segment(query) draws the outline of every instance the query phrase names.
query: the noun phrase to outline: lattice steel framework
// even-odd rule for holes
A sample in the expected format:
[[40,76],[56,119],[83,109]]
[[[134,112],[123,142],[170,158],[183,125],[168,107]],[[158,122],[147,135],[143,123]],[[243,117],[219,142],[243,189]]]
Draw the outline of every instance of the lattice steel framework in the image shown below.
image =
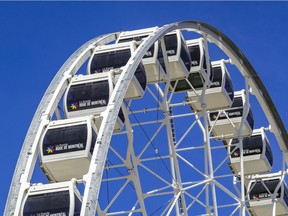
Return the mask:
[[[149,85],[145,92],[157,101],[158,107],[149,109],[135,110],[131,109],[133,102],[123,103],[124,96],[136,69],[146,52],[156,41],[160,41],[163,51],[164,61],[169,74],[168,60],[163,38],[166,33],[179,29],[198,33],[205,39],[205,43],[210,43],[214,44],[227,55],[231,64],[235,65],[244,78],[246,92],[252,92],[261,106],[270,126],[267,130],[273,131],[283,155],[283,161],[282,172],[286,174],[288,139],[287,132],[275,107],[265,87],[250,63],[244,55],[230,39],[217,29],[207,24],[195,21],[185,21],[162,26],[141,43],[122,71],[121,75],[110,98],[98,135],[89,170],[83,179],[85,186],[81,215],[118,215],[122,214],[131,215],[136,214],[149,215],[146,200],[154,196],[168,195],[172,197],[160,215],[191,215],[192,205],[196,203],[204,208],[206,215],[218,215],[218,209],[226,207],[220,204],[216,190],[220,189],[238,203],[230,205],[236,207],[232,214],[238,211],[240,215],[250,214],[246,209],[245,184],[243,171],[240,177],[243,181],[237,180],[234,176],[234,184],[240,185],[239,194],[233,193],[216,179],[215,173],[225,161],[225,158],[219,166],[215,167],[213,151],[216,147],[211,146],[211,133],[208,123],[209,112],[205,107],[205,88],[202,95],[203,113],[172,114],[171,109],[177,107],[189,104],[185,103],[172,103],[173,94],[169,89],[169,85],[159,84]],[[51,83],[42,99],[30,126],[19,157],[11,185],[5,210],[5,215],[17,215],[20,210],[21,203],[26,190],[29,186],[38,155],[38,141],[45,127],[53,117],[54,113],[59,116],[58,104],[71,79],[92,54],[95,47],[107,44],[117,39],[119,33],[113,33],[92,39],[79,48],[62,66]],[[204,164],[203,170],[198,169],[195,165],[184,157],[180,152],[196,149],[195,145],[189,149],[180,148],[182,142],[195,125],[199,126],[203,139],[202,147],[204,152],[203,156]],[[126,119],[126,131],[117,135],[126,134],[127,138],[127,151],[125,157],[110,145],[113,134],[113,129],[121,106]],[[117,198],[129,184],[132,184],[137,198],[136,203],[132,204],[132,208],[114,212],[109,210]],[[101,186],[106,182],[115,181],[120,179],[125,180],[113,198],[105,208],[100,206],[101,199],[100,194]],[[143,130],[144,126],[155,123],[160,124],[139,153],[134,150],[137,139],[133,133],[134,128],[139,127]],[[161,132],[162,128],[166,129],[167,152],[161,156],[159,147],[154,146],[155,157],[146,158],[142,157],[149,146],[153,145],[153,141]],[[175,126],[173,120],[179,118],[185,118],[191,116],[195,119],[177,141],[173,132]],[[204,180],[196,182],[182,181],[182,174],[187,171],[181,169],[179,163],[184,163],[202,175]],[[139,169],[146,171],[166,185],[160,188],[147,190],[143,188],[144,182],[150,180],[145,178]],[[163,164],[168,171],[168,180],[144,164],[148,161],[156,161]],[[142,112],[146,113],[156,111],[163,111],[163,119],[147,121],[137,119],[136,114]],[[102,175],[108,170],[116,170],[126,166],[130,174],[117,177],[106,178]],[[117,165],[107,164],[109,148],[122,162]],[[188,191],[203,185],[201,190],[194,195]],[[249,94],[246,95],[247,102],[244,106],[244,115],[247,115],[247,105],[249,101]],[[205,194],[204,202],[201,201],[201,194]],[[170,83],[169,75],[165,83]],[[243,170],[243,160],[241,160],[241,170]],[[128,119],[134,117],[134,122]]]

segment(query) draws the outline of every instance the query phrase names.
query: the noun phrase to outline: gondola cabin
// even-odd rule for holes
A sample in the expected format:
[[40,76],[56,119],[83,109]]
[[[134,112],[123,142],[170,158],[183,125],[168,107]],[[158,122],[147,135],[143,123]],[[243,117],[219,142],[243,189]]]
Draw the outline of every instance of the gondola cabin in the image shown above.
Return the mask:
[[[147,79],[147,83],[155,83],[162,82],[166,80],[166,76],[165,65],[163,61],[163,58],[158,58],[158,54],[162,55],[162,53],[160,45],[158,41],[158,39],[149,49],[145,54],[142,60],[146,73]],[[159,27],[152,27],[154,28],[149,28],[131,31],[129,31],[121,32],[116,42],[117,43],[121,43],[131,41],[135,41],[139,43],[155,32],[158,28]]]
[[[68,118],[91,115],[95,116],[95,123],[99,130],[102,119],[102,114],[106,109],[111,95],[114,87],[113,79],[111,73],[97,73],[99,74],[84,75],[74,76],[71,80],[66,92],[64,96],[64,110],[67,117]],[[120,110],[115,126],[114,130],[116,131],[121,130],[124,124],[124,117],[122,111]]]
[[[210,86],[213,78],[212,67],[210,60],[206,61],[205,50],[204,41],[203,37],[198,39],[188,40],[186,42],[190,54],[191,60],[191,66],[189,75],[187,79],[180,80],[171,82],[171,87],[174,88],[174,92],[177,92],[191,90],[192,88],[197,89],[201,89],[204,85],[206,78],[207,80],[207,85]],[[208,65],[209,63],[210,72],[208,77],[208,75]],[[177,83],[176,87],[174,87],[176,83],[177,81]]]
[[[270,172],[272,168],[273,162],[273,156],[271,148],[268,140],[266,136],[263,128],[252,131],[254,132],[252,134],[250,137],[243,138],[242,142],[243,148],[244,175],[258,174]],[[230,166],[234,173],[241,173],[240,164],[240,148],[236,145],[240,144],[239,139],[231,139],[228,146],[228,151],[230,159]]]
[[56,183],[41,185],[30,186],[24,199],[21,210],[20,216],[65,216],[80,216],[81,207],[82,203],[82,199],[80,194],[75,184],[71,182],[62,182],[60,183]]
[[[245,137],[250,136],[252,133],[254,125],[254,120],[252,112],[248,104],[248,114],[244,120],[243,117],[244,105],[246,100],[245,95],[246,94],[244,90],[234,93],[234,99],[231,108],[225,109],[226,110],[214,111],[209,113],[209,117],[208,119],[210,128],[212,128],[212,132],[213,136],[217,139],[223,139],[238,138],[239,134]],[[243,119],[243,124],[242,131],[239,131],[242,120]]]
[[90,117],[81,117],[55,121],[51,121],[48,125],[40,139],[40,166],[46,176],[51,182],[55,182],[71,180],[72,178],[81,179],[88,171],[90,163],[97,137],[97,130]]
[[[88,74],[103,73],[107,72],[111,73],[115,79],[115,84],[119,78],[122,71],[121,67],[125,66],[133,53],[134,53],[136,49],[136,44],[134,40],[130,42],[122,42],[124,43],[106,45],[96,47],[88,63]],[[126,99],[134,99],[141,98],[145,91],[147,82],[146,75],[144,67],[142,63],[140,63],[137,68],[133,77],[130,83],[127,91],[124,97]]]
[[[169,33],[164,36],[164,41],[168,58],[168,62],[170,74],[170,80],[173,81],[177,80],[186,79],[188,76],[190,72],[191,64],[191,60],[189,52],[186,43],[182,34],[180,30],[176,30],[174,31]],[[163,54],[161,57],[163,58]]]
[[[230,75],[225,65],[224,60],[218,61],[212,61],[212,70],[213,78],[210,87],[207,88],[205,92],[205,97],[206,109],[209,110],[223,109],[231,107],[234,97],[234,93],[233,86],[231,80]],[[187,91],[187,96],[186,98],[189,104],[193,111],[202,111],[201,102],[201,97],[202,93],[203,85],[199,83],[199,85],[194,85],[194,90]]]
[[[210,59],[207,60],[205,55],[208,51],[206,49],[203,38],[197,38],[199,39],[187,40],[186,43],[190,54],[191,60],[191,66],[190,73],[194,73],[201,74],[204,79],[208,79],[209,81],[210,77],[207,75],[208,71],[208,66],[210,63]],[[208,58],[210,57],[208,56],[207,56]]]
[[[273,215],[273,198],[275,194],[276,213],[275,215],[279,216],[288,215],[288,192],[287,187],[285,181],[281,181],[280,171],[277,175],[273,174],[261,175],[261,177],[254,177],[249,183],[248,188],[248,192],[249,210],[252,214],[250,215],[256,216]],[[280,187],[276,192],[276,190],[280,183]]]

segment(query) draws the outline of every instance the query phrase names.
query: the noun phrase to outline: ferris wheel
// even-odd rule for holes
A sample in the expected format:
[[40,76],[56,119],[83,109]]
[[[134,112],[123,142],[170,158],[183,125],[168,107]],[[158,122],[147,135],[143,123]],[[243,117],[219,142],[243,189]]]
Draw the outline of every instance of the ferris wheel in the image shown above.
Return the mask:
[[[245,56],[229,38],[217,29],[205,23],[194,21],[185,21],[157,27],[112,33],[94,38],[83,45],[65,62],[52,81],[41,101],[30,126],[19,157],[11,185],[4,214],[21,216],[32,215],[42,216],[103,215],[244,215],[262,216],[288,215],[288,190],[286,185],[288,138],[286,130],[278,113],[263,83]],[[36,170],[41,170],[48,182],[34,182],[31,177]]]

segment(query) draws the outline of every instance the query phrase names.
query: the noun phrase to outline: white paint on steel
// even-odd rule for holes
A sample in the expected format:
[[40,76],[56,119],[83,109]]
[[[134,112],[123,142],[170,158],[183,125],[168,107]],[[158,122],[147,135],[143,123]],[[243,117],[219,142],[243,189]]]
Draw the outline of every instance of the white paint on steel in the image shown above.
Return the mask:
[[67,79],[69,79],[81,66],[92,53],[92,49],[96,46],[105,44],[116,39],[117,33],[97,37],[89,41],[83,45],[71,55],[71,56],[63,65],[57,73],[45,93],[36,111],[29,128],[20,153],[16,166],[10,188],[4,212],[4,216],[12,216],[15,212],[19,211],[23,196],[24,191],[29,187],[31,177],[38,154],[37,141],[41,133],[44,126],[47,125],[57,106],[58,101],[63,94],[68,84]]
[[[84,177],[86,182],[81,213],[81,216],[85,215],[90,216],[95,214],[104,167],[114,127],[125,93],[137,67],[141,61],[145,53],[156,41],[160,39],[168,32],[178,29],[188,29],[202,34],[226,53],[242,74],[245,77],[249,77],[249,83],[269,122],[279,144],[281,148],[285,153],[287,152],[288,138],[286,130],[276,109],[268,93],[260,79],[247,59],[230,39],[218,30],[204,23],[193,21],[185,21],[162,26],[152,34],[139,46],[126,65],[122,69],[123,71],[116,85],[108,104],[98,135],[88,174]],[[11,185],[4,214],[9,216],[14,214],[15,210],[19,209],[23,196],[24,190],[29,186],[31,175],[33,171],[38,153],[37,148],[37,138],[41,133],[44,126],[48,123],[56,109],[58,103],[62,95],[68,84],[70,77],[73,76],[92,53],[94,46],[103,45],[116,39],[118,33],[114,33],[93,39],[82,46],[67,60],[58,72],[48,88],[42,99],[33,119],[24,142],[17,164]],[[216,185],[221,188],[222,186],[215,180]]]

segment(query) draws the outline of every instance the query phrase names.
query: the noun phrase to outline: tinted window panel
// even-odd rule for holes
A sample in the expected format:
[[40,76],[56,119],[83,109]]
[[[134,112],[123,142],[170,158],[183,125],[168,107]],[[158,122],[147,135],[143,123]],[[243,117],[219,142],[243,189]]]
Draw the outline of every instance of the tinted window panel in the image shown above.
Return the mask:
[[97,138],[97,135],[93,129],[94,128],[90,128],[92,129],[92,137],[91,144],[90,153],[93,154],[94,149]]
[[[243,109],[241,108],[239,109],[226,110],[226,112],[228,116],[230,119],[240,117],[244,116],[243,115]],[[220,113],[217,112],[211,112],[210,115],[210,120],[212,121],[216,120],[216,119],[219,114],[218,120],[227,119],[226,115],[225,114],[225,113],[218,114]]]
[[164,61],[163,56],[162,56],[158,57],[158,59],[159,63],[163,69],[165,73],[167,73]]
[[[190,73],[188,77],[188,80],[193,87],[193,88],[197,90],[197,89],[201,89],[203,86],[204,81],[203,80],[201,75],[199,74],[201,73]],[[178,80],[177,87],[175,89],[176,92],[179,91],[191,90],[191,88],[186,79],[182,79],[184,80]],[[171,81],[171,85],[173,88],[176,82],[177,81]]]
[[80,216],[81,211],[81,207],[82,203],[76,195],[75,196],[75,203],[74,216]]
[[191,60],[190,55],[188,49],[186,45],[186,43],[182,37],[181,38],[181,51],[180,56],[183,62],[186,67],[187,70],[190,71],[191,65]]
[[254,119],[253,114],[250,108],[248,115],[247,116],[247,121],[251,128],[252,130],[254,127]]
[[[269,193],[262,183],[260,181],[256,183],[252,189],[249,195],[250,199],[253,200],[266,199],[271,197],[271,194],[269,194]],[[264,181],[265,186],[268,188],[271,193],[274,193],[275,190],[279,182],[279,180],[267,180],[269,181]],[[275,197],[279,198],[281,193],[281,187],[280,187],[277,193],[277,196]]]
[[146,71],[145,73],[144,66],[143,67],[142,63],[140,63],[134,74],[142,88],[144,91],[146,88],[147,80],[146,75]]
[[284,186],[284,196],[283,197],[284,201],[288,207],[288,190],[286,186]]
[[[128,38],[122,39],[117,42],[120,43],[132,41],[134,40],[138,42],[142,40],[147,37],[147,35],[145,36],[140,36]],[[145,54],[143,58],[145,58],[152,57],[154,54],[154,48],[155,44],[153,44]]]
[[267,159],[271,166],[273,165],[273,156],[272,152],[270,148],[270,145],[268,150],[267,148],[265,154],[265,155]]
[[[262,136],[260,135],[254,135],[254,136],[243,138],[243,155],[246,156],[251,155],[262,154],[263,148]],[[232,158],[239,157],[240,157],[240,150],[238,147],[235,151],[233,150],[237,147],[235,146],[231,146],[231,152],[233,152],[231,155]],[[236,144],[240,141],[237,139],[233,139],[232,144]]]
[[[206,58],[205,49],[203,53],[203,59],[204,57],[203,62],[203,67],[206,71],[207,68],[207,63]],[[212,69],[212,66],[210,62],[210,69]],[[213,78],[211,76],[210,76],[210,78]],[[213,79],[211,79],[209,79],[211,80]],[[206,72],[206,73],[207,73],[208,72]]]
[[[214,77],[214,74],[212,70],[212,65],[210,61],[209,60],[210,68],[210,75],[209,80],[212,81]],[[205,67],[204,68],[207,75],[208,71],[208,69],[207,71],[205,64],[206,66],[206,58],[204,55],[204,58],[205,62],[204,60],[205,66],[204,64]]]
[[[117,42],[120,43],[127,42],[135,40],[136,41],[141,41],[147,37],[147,35],[143,36],[141,36],[128,38],[122,39]],[[143,58],[149,58],[153,56],[154,56],[154,45],[155,47],[154,43],[145,54]]]
[[[185,79],[181,80],[178,80],[177,87],[175,88],[175,92],[179,91],[183,91],[191,89],[191,88],[188,83]],[[172,87],[174,88],[176,81],[172,81],[171,84]]]
[[200,49],[199,45],[195,45],[193,46],[189,46],[188,49],[190,54],[191,60],[191,66],[194,67],[199,66],[200,62]]
[[229,77],[226,75],[225,84],[225,89],[228,94],[230,99],[231,99],[232,102],[234,98],[234,92],[232,83]]
[[47,215],[56,214],[64,216],[68,216],[69,214],[70,200],[69,191],[62,191],[60,192],[46,193],[44,194],[29,196],[26,201],[23,214],[24,216],[39,215]]
[[155,44],[153,44],[148,50],[145,54],[143,58],[147,58],[155,56],[154,55],[154,51],[155,47],[154,49]]
[[216,66],[218,67],[213,67],[212,69],[213,77],[212,82],[210,86],[210,88],[214,88],[219,87],[222,85],[222,71],[221,66]]
[[243,146],[246,148],[254,149],[257,148],[262,148],[263,144],[262,136],[260,135],[252,135],[254,136],[248,137],[243,139]]
[[242,97],[235,97],[234,99],[231,107],[243,107],[243,102]]
[[166,69],[163,56],[162,50],[161,46],[159,46],[158,53],[158,59],[159,63],[162,67],[165,73],[167,73],[166,70]]
[[100,107],[107,106],[109,99],[109,85],[108,80],[104,80],[106,81],[91,82],[83,84],[75,85],[71,86],[67,95],[67,99],[66,104],[68,112],[72,112],[74,111],[90,109]]
[[265,155],[271,166],[273,165],[273,155],[272,150],[269,144],[267,138],[266,141],[266,150]]
[[118,114],[118,116],[123,123],[125,122],[125,118],[121,107]]
[[201,89],[203,87],[204,81],[200,73],[191,73],[190,75],[189,73],[188,79],[194,88],[195,89]]
[[60,128],[54,129],[49,129],[45,135],[43,142],[42,149],[43,155],[52,155],[70,152],[85,150],[87,141],[87,126],[86,124],[84,125],[79,125]]
[[122,39],[121,39],[117,42],[120,43],[132,41],[134,40],[138,42],[142,40],[144,38],[146,38],[146,36],[136,36],[138,37],[134,37]]
[[[207,75],[208,72],[207,67],[207,63],[205,51],[204,49],[203,56],[203,67]],[[214,76],[212,65],[210,60],[208,64],[210,65],[210,75],[209,79],[212,83],[213,80],[213,76]]]
[[168,35],[164,36],[164,41],[166,48],[167,54],[168,56],[172,56],[177,54],[177,49],[178,45],[177,36],[176,34],[171,34],[173,35]]
[[101,53],[97,54],[94,55],[92,61],[91,60],[90,72],[91,74],[95,73],[104,72],[110,71],[108,70],[113,69],[119,68],[125,65],[127,65],[126,64],[131,56],[131,52],[130,49],[124,49],[126,50],[113,51],[105,53]]
[[[243,116],[243,104],[242,97],[236,97],[233,102],[231,108],[235,108],[233,109],[227,109],[226,112],[229,118],[234,118]],[[213,112],[211,113],[210,114],[210,120],[212,121],[216,119],[218,115],[218,112]],[[223,119],[227,119],[226,115],[223,113],[221,113],[218,119],[219,120]],[[242,107],[238,109],[234,109],[237,107]],[[254,120],[253,123],[254,125]],[[253,130],[253,127],[252,128]]]

